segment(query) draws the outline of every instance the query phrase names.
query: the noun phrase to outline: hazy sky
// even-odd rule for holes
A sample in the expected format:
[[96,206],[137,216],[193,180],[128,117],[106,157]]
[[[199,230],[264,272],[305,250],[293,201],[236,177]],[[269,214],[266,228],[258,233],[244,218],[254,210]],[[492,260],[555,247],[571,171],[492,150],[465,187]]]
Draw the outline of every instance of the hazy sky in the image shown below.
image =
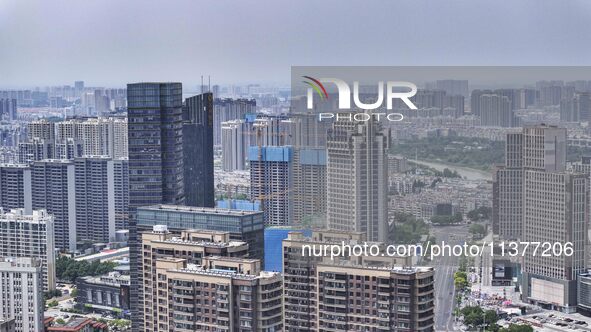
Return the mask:
[[85,80],[88,86],[120,86],[133,81],[180,81],[190,85],[199,82],[201,75],[212,75],[212,83],[289,83],[290,65],[591,65],[591,2],[587,0],[563,1],[532,0],[528,1],[441,1],[412,1],[274,0],[255,1],[141,0],[0,0],[0,87],[16,87],[70,84],[75,80]]

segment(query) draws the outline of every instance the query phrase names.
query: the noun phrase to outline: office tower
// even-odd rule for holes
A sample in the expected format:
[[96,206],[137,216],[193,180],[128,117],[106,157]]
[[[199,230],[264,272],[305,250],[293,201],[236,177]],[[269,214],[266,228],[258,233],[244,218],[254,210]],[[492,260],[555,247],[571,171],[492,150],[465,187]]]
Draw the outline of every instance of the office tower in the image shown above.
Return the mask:
[[115,228],[117,230],[127,230],[129,227],[129,164],[127,158],[113,159],[113,176],[114,194]]
[[184,204],[182,125],[182,83],[136,83],[127,85],[128,119],[129,200],[130,262],[132,286],[131,285],[132,331],[141,331],[137,328],[143,325],[141,315],[138,311],[138,285],[139,261],[137,223],[134,215],[137,208],[143,206],[166,203],[171,204]]
[[[319,331],[330,329],[341,330],[365,330],[388,331],[394,330],[423,331],[433,331],[434,318],[433,268],[408,269],[411,257],[338,256],[332,261],[330,257],[310,255],[308,248],[319,247],[331,243],[357,244],[366,241],[365,232],[314,231],[311,237],[306,237],[300,232],[290,232],[282,244],[284,287],[284,320],[285,330],[290,332]],[[364,318],[359,321],[355,316]],[[385,244],[376,244],[385,248]]]
[[481,126],[511,127],[515,125],[516,121],[514,114],[511,107],[511,100],[505,96],[493,94],[487,94],[480,96],[480,107]]
[[4,258],[0,259],[0,304],[0,319],[15,319],[14,328],[13,332],[36,332],[43,331],[43,316],[44,306],[41,262],[34,258],[24,258]]
[[140,231],[151,231],[154,225],[166,225],[169,231],[179,233],[184,230],[190,229],[194,229],[223,232],[229,232],[231,240],[248,242],[249,257],[262,260],[264,256],[263,252],[264,248],[264,230],[263,213],[259,211],[249,211],[213,208],[203,208],[182,206],[164,205],[155,205],[151,206],[141,207],[137,209],[137,226]]
[[216,99],[214,102],[214,145],[218,146],[221,145],[221,123],[233,120],[245,119],[247,114],[256,114],[256,101],[253,99]]
[[115,202],[114,163],[109,157],[103,156],[91,157],[75,158],[75,191],[76,223],[77,241],[92,243],[107,243],[114,240],[116,228],[115,219]]
[[45,209],[50,214],[54,216],[54,227],[55,247],[61,251],[76,251],[76,208],[75,185],[75,166],[73,161],[65,160],[44,160],[34,162],[32,166],[32,208],[36,210],[39,209]]
[[265,219],[265,225],[281,226],[293,224],[293,204],[292,171],[293,154],[292,147],[288,146],[266,146],[258,147],[249,147],[250,178],[251,184],[251,200],[256,200],[261,201],[263,208]]
[[221,123],[221,128],[222,168],[225,171],[244,170],[247,158],[247,151],[249,139],[249,133],[247,127],[247,123],[243,120],[233,120]]
[[213,159],[213,98],[212,93],[205,93],[200,95],[194,96],[186,99],[183,114],[183,127],[182,131],[184,176],[185,205],[189,206],[204,207],[215,207]]
[[43,289],[46,291],[55,289],[56,284],[55,275],[55,260],[53,230],[53,216],[49,215],[45,210],[36,210],[31,213],[26,213],[24,209],[16,209],[8,210],[0,207],[0,256],[7,257],[34,257],[41,261],[43,273]]
[[508,135],[506,147],[506,164],[497,170],[496,179],[496,199],[497,203],[495,216],[498,232],[503,238],[533,243],[540,242],[559,243],[563,244],[569,242],[573,244],[573,255],[569,257],[562,255],[552,255],[548,257],[541,255],[536,255],[530,250],[525,253],[523,260],[522,300],[558,310],[573,311],[576,305],[576,276],[587,268],[585,259],[589,202],[588,175],[566,170],[566,148],[567,136],[566,129],[542,124],[543,125],[525,127],[521,133]]
[[[183,330],[188,331],[200,331],[209,329],[215,331],[283,331],[282,312],[282,282],[280,273],[260,271],[260,264],[259,260],[216,257],[206,258],[203,266],[188,264],[187,260],[166,258],[155,259],[155,270],[162,281],[153,284],[157,313],[153,316],[153,323],[146,324],[145,331]],[[148,322],[152,316],[147,314],[144,321]],[[191,297],[192,301],[184,300]]]
[[32,203],[31,199],[32,195],[31,180],[31,169],[28,165],[20,164],[0,164],[0,206],[7,210],[20,208],[24,208],[27,213],[32,213]]
[[54,123],[50,122],[46,120],[37,120],[27,124],[27,136],[29,140],[35,139],[36,138],[42,140],[55,141],[55,128]]
[[325,220],[326,214],[326,200],[327,196],[326,187],[326,148],[299,147],[293,149],[293,164],[292,162],[293,184],[293,224],[304,225],[308,225],[316,220]]
[[505,148],[505,165],[497,167],[495,174],[494,185],[496,189],[493,195],[493,200],[497,203],[493,205],[494,210],[493,227],[498,235],[507,240],[514,240],[522,238],[523,224],[523,133],[508,133]]
[[327,151],[327,220],[329,229],[345,231],[358,231],[366,233],[369,241],[385,241],[387,237],[387,185],[388,181],[387,154],[388,138],[382,131],[378,123],[374,121],[368,121],[363,123],[345,120],[340,120],[333,123],[333,128],[328,132]]
[[16,99],[4,98],[0,98],[0,119],[5,120],[16,120],[17,118],[17,101]]

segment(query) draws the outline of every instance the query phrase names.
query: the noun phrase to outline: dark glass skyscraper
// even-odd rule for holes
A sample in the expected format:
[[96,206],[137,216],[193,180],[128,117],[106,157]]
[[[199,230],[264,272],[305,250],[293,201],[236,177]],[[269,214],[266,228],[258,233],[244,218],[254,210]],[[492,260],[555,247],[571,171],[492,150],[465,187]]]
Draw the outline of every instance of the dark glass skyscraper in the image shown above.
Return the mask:
[[143,294],[138,293],[138,285],[141,275],[138,264],[138,241],[137,224],[135,213],[138,207],[164,203],[173,204],[184,204],[183,163],[182,120],[182,83],[135,83],[127,85],[128,115],[129,186],[130,234],[131,293],[132,319],[132,330],[137,332],[142,324],[142,316],[138,312],[139,303],[144,303]]
[[199,207],[214,207],[214,182],[213,159],[213,97],[212,93],[204,93],[186,99],[183,111],[183,142],[184,176],[185,205]]

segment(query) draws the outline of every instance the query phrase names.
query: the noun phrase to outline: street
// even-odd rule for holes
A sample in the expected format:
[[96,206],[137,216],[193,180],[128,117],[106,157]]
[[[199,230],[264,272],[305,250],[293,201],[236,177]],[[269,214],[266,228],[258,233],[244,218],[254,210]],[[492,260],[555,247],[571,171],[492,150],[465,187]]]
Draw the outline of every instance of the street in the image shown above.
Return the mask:
[[[452,314],[454,306],[454,280],[453,276],[459,265],[459,257],[449,256],[435,258],[431,264],[435,269],[435,331],[454,331],[454,320]],[[444,241],[451,244],[463,244],[464,240],[470,239],[466,224],[459,226],[442,226],[432,227],[432,234],[436,237],[437,243]]]

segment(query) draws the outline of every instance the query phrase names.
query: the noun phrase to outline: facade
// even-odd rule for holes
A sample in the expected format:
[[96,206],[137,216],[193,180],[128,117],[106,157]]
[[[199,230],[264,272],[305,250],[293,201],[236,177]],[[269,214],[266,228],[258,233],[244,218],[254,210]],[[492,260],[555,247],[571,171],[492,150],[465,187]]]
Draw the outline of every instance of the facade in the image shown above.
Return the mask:
[[[499,182],[499,222],[499,233],[526,242],[572,243],[573,255],[535,255],[531,250],[524,255],[522,273],[522,296],[523,300],[551,309],[569,312],[576,310],[577,300],[576,279],[579,274],[586,271],[587,263],[586,259],[589,201],[589,179],[587,174],[577,173],[566,170],[566,129],[542,124],[542,125],[524,127],[522,133],[508,136],[506,173],[510,170],[514,172],[515,176],[504,175],[504,182]],[[516,209],[522,201],[522,233],[512,223],[518,223],[519,213],[507,213],[512,203]],[[522,181],[522,193],[515,190]],[[511,202],[521,197],[521,201]]]
[[494,207],[493,218],[495,233],[507,240],[515,240],[522,237],[523,225],[523,141],[523,133],[507,134],[505,149],[505,165],[497,168],[495,176],[495,191],[493,199],[496,203]]
[[485,94],[480,96],[480,105],[479,107],[481,119],[481,125],[484,126],[507,127],[514,127],[516,121],[513,112],[511,100],[506,96],[494,94]]
[[6,210],[12,209],[23,208],[28,212],[32,212],[31,190],[31,170],[29,166],[22,164],[0,164],[0,207],[2,207]]
[[89,156],[82,158],[75,158],[75,186],[76,208],[76,219],[77,241],[82,241],[92,243],[107,243],[114,240],[116,228],[115,215],[115,197],[114,174],[114,167],[112,159],[107,156],[101,157],[100,156],[94,157]]
[[132,287],[131,291],[132,313],[132,331],[140,331],[137,327],[142,325],[142,316],[136,311],[138,298],[138,281],[139,249],[137,223],[135,212],[138,207],[164,203],[171,204],[184,204],[182,121],[182,83],[135,83],[127,85],[128,117],[129,200],[130,260]]
[[180,232],[187,229],[196,229],[223,232],[229,232],[231,240],[242,241],[248,243],[249,257],[263,260],[264,242],[264,230],[263,213],[259,211],[249,211],[213,208],[199,208],[182,206],[164,205],[155,205],[153,206],[142,207],[137,209],[137,216],[138,228],[142,231],[151,231],[154,225],[166,225],[171,232]]
[[404,268],[410,265],[410,257],[399,257],[341,256],[332,260],[328,257],[321,257],[308,254],[306,246],[345,243],[353,244],[365,241],[365,234],[360,232],[317,231],[309,239],[298,232],[291,232],[283,242],[284,304],[284,317],[285,331],[325,331],[329,330],[346,331],[399,331],[433,331],[434,315],[433,268]]
[[215,207],[213,159],[213,97],[212,93],[205,93],[200,95],[194,96],[186,99],[183,114],[183,127],[182,134],[183,138],[184,178],[185,205],[199,207]]
[[115,195],[114,209],[115,213],[115,230],[127,230],[129,227],[129,162],[127,158],[113,159],[113,183]]
[[385,241],[387,236],[388,215],[387,204],[388,166],[387,156],[388,138],[383,132],[379,124],[373,120],[362,123],[341,120],[334,123],[328,135],[327,150],[327,220],[329,229],[344,231],[358,231],[366,233],[369,241]]
[[[259,260],[230,259],[219,257],[207,258],[204,266],[189,264],[183,259],[168,258],[156,259],[155,266],[160,281],[154,284],[154,294],[158,294],[156,303],[159,315],[155,315],[153,325],[146,324],[145,331],[183,330],[188,331],[199,331],[208,329],[216,331],[283,331],[282,312],[282,282],[280,273],[260,271],[260,264]],[[145,321],[149,323],[151,317],[146,316]]]
[[0,319],[14,319],[14,332],[38,332],[43,330],[43,318],[44,306],[41,262],[34,258],[4,258],[0,260],[0,304]]
[[191,264],[203,265],[207,256],[246,257],[248,254],[248,243],[239,241],[231,241],[229,233],[223,232],[196,230],[184,230],[179,233],[171,233],[165,225],[156,225],[151,232],[142,232],[142,264],[141,268],[143,280],[141,284],[144,303],[142,307],[145,324],[143,330],[148,331],[158,331],[164,328],[160,325],[167,321],[160,318],[163,311],[160,307],[162,291],[159,289],[157,280],[161,280],[158,264],[160,259],[181,261]]
[[15,322],[15,318],[0,318],[0,332],[12,332],[16,330]]
[[246,165],[248,144],[249,140],[249,133],[247,128],[247,124],[245,120],[232,120],[221,123],[221,137],[222,159],[222,170],[227,171],[244,170]]
[[49,215],[45,210],[38,210],[34,211],[30,214],[26,213],[24,209],[14,209],[9,212],[0,207],[0,257],[24,257],[35,258],[40,261],[42,270],[42,282],[44,291],[54,290],[56,285],[55,256],[54,250],[53,225],[53,216]]
[[292,166],[293,182],[293,219],[292,223],[298,225],[308,225],[317,220],[324,220],[326,215],[326,199],[327,195],[326,188],[326,148],[301,147],[293,149],[293,161]]
[[111,272],[105,275],[94,277],[81,277],[76,280],[76,287],[78,290],[77,304],[84,308],[91,308],[96,311],[108,312],[117,316],[122,316],[130,310],[130,279],[129,275],[123,275],[117,272]]
[[261,201],[265,218],[265,225],[276,226],[290,225],[293,221],[293,177],[292,173],[293,153],[293,148],[289,146],[265,146],[261,147],[255,146],[249,148],[249,152],[251,191],[251,200],[256,200]]
[[35,162],[32,167],[32,207],[34,210],[39,209],[45,209],[50,214],[54,216],[54,227],[55,247],[61,251],[76,251],[76,212],[75,177],[75,166],[73,161],[67,160],[44,160]]

